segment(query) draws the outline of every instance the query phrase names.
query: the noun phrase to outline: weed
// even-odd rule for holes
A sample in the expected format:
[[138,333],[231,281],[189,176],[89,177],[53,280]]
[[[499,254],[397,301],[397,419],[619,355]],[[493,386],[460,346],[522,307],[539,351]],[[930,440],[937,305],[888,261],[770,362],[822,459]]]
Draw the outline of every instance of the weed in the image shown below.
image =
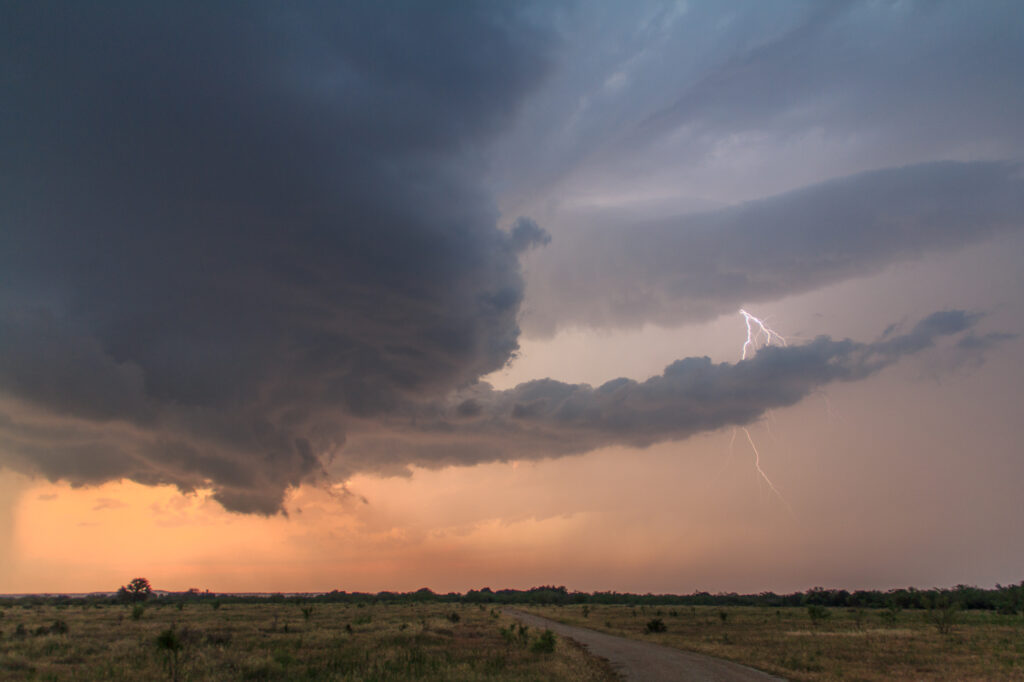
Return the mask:
[[500,673],[506,670],[508,666],[508,662],[506,656],[501,654],[497,654],[486,661],[484,668],[485,673],[490,674],[495,674]]
[[667,627],[661,618],[654,618],[648,622],[645,626],[644,632],[649,634],[652,633],[661,633],[667,631]]
[[157,637],[155,642],[158,649],[165,652],[171,680],[177,682],[180,673],[179,666],[179,655],[183,648],[183,644],[182,640],[172,627],[161,632]]

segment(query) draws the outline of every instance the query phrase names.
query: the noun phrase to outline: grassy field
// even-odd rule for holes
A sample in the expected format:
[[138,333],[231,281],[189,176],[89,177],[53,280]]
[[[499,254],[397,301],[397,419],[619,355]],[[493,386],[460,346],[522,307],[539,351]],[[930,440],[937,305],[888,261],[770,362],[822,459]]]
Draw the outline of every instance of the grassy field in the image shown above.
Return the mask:
[[131,606],[44,606],[0,608],[0,679],[65,680],[394,680],[417,679],[473,680],[615,680],[606,663],[591,657],[569,641],[544,639],[542,631],[520,628],[496,610],[459,604],[393,605],[289,604],[186,604],[179,610],[175,605],[149,606],[134,614]]
[[524,607],[528,611],[563,622],[635,639],[642,639],[740,662],[794,680],[1024,680],[1024,618],[1019,615],[999,615],[990,611],[946,612],[834,609],[816,608],[814,616],[805,608],[731,607],[574,606]]

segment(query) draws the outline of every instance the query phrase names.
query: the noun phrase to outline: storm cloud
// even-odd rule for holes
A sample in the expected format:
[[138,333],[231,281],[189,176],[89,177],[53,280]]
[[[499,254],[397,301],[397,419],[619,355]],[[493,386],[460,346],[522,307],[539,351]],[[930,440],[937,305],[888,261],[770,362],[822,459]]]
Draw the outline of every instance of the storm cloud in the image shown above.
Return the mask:
[[561,326],[637,327],[649,322],[672,325],[705,321],[749,303],[775,300],[855,277],[876,273],[885,267],[932,252],[964,246],[1003,232],[1024,228],[1024,170],[1015,162],[937,162],[867,172],[718,210],[650,221],[584,225],[560,230],[550,247],[537,254],[531,263],[531,290],[523,329],[535,335],[551,334]]
[[[87,5],[44,2],[6,6],[0,17],[3,148],[0,176],[0,390],[19,405],[4,422],[2,456],[7,462],[79,483],[119,477],[191,487],[211,481],[229,508],[265,512],[277,510],[283,489],[320,473],[319,457],[342,446],[345,417],[382,415],[403,399],[456,389],[505,364],[517,348],[517,315],[523,284],[516,255],[546,237],[539,226],[525,219],[511,233],[498,230],[494,201],[482,183],[484,146],[513,116],[521,100],[544,76],[554,40],[524,6],[333,3],[205,3]],[[29,439],[25,420],[66,438]]]
[[585,384],[569,384],[549,379],[530,381],[500,392],[483,383],[452,396],[447,402],[410,411],[404,424],[392,422],[389,433],[354,434],[345,455],[357,468],[395,473],[406,465],[441,466],[497,460],[533,459],[584,452],[611,445],[643,447],[725,427],[749,425],[772,409],[790,406],[831,383],[863,380],[907,356],[933,347],[945,337],[958,337],[969,344],[979,316],[956,310],[936,312],[918,322],[907,333],[886,335],[870,344],[821,336],[800,346],[770,346],[761,349],[753,358],[735,363],[713,363],[708,357],[692,357],[674,361],[661,374],[641,382],[621,377],[595,387]]
[[[1022,213],[1020,169],[1005,162],[932,163],[855,176],[710,213],[652,223],[553,234],[529,217],[500,216],[489,168],[529,99],[551,77],[565,40],[562,9],[547,3],[116,3],[41,2],[6,4],[0,12],[0,403],[0,465],[80,486],[121,479],[207,489],[230,511],[270,514],[280,510],[287,489],[334,475],[573,453],[613,443],[644,445],[751,420],[831,382],[859,380],[947,335],[967,332],[974,319],[956,311],[932,317],[912,332],[867,344],[821,338],[805,346],[769,349],[736,366],[686,358],[645,383],[622,379],[594,388],[544,379],[502,393],[478,381],[516,356],[525,283],[519,259],[534,259],[543,304],[526,322],[550,331],[562,324],[614,325],[705,320],[743,300],[779,296],[875,270],[897,259],[1017,227]],[[975,354],[1004,338],[996,334],[962,337]],[[665,112],[676,127],[694,111],[683,101]]]

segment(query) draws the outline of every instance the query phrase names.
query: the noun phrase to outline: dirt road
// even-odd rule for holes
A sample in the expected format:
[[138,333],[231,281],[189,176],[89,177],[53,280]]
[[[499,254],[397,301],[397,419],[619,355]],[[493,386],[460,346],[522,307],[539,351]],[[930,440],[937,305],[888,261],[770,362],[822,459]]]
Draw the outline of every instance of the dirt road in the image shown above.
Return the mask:
[[628,639],[588,629],[566,625],[555,621],[514,609],[506,608],[504,612],[527,625],[540,628],[548,628],[557,634],[574,640],[585,646],[590,653],[608,659],[617,672],[626,680],[634,680],[646,682],[679,681],[708,682],[760,682],[783,679],[739,664],[695,653],[680,650],[648,642]]

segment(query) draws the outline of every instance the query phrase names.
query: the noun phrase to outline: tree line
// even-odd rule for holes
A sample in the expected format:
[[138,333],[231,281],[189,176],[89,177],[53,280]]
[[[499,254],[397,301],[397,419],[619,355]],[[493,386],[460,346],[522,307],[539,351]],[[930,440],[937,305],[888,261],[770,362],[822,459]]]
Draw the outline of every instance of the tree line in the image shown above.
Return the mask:
[[136,578],[112,595],[103,593],[84,596],[38,595],[0,597],[0,606],[36,604],[77,605],[132,603],[142,601],[164,603],[214,602],[218,605],[234,603],[325,603],[376,604],[429,602],[436,603],[564,605],[585,604],[712,606],[805,607],[810,606],[864,608],[930,609],[937,603],[953,604],[962,609],[991,610],[1009,614],[1021,612],[1024,607],[1024,583],[988,589],[964,585],[948,588],[917,589],[913,587],[885,590],[849,590],[815,587],[806,591],[783,594],[764,592],[753,594],[695,592],[683,595],[669,594],[570,591],[564,586],[539,586],[524,590],[483,588],[462,593],[436,593],[426,587],[410,593],[386,591],[374,593],[335,590],[327,593],[257,594],[214,593],[193,588],[184,592],[153,591],[145,578]]

